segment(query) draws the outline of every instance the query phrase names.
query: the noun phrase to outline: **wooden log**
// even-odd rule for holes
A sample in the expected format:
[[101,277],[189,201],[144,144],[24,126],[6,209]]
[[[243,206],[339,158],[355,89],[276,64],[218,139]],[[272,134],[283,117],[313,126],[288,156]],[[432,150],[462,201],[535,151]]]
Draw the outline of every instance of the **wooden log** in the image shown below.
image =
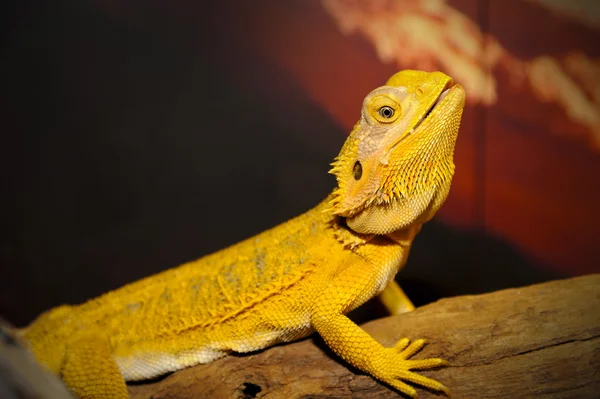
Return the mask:
[[[481,295],[448,298],[417,309],[413,312],[367,323],[362,327],[383,345],[390,346],[403,337],[426,338],[431,342],[414,358],[443,357],[451,363],[451,367],[420,372],[447,385],[455,398],[600,398],[600,274],[596,274]],[[129,388],[132,399],[239,398],[309,398],[324,397],[347,398],[399,398],[398,393],[355,369],[350,368],[327,348],[317,334],[300,342],[278,346],[250,355],[235,355],[204,365],[200,365],[177,372],[157,381],[133,384]],[[435,393],[417,388],[420,398],[443,397]]]

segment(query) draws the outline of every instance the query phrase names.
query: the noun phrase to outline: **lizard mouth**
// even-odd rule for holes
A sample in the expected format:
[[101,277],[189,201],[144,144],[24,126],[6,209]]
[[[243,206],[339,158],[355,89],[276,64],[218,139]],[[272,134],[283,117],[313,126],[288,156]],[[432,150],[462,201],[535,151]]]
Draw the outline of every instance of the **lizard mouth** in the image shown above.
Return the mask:
[[442,90],[437,99],[431,106],[425,114],[415,125],[409,132],[409,134],[413,133],[421,124],[425,120],[427,119],[432,112],[441,102],[449,93],[455,85],[451,79],[448,82]]
[[408,132],[404,134],[400,137],[388,148],[387,153],[391,152],[396,146],[404,140],[412,135],[417,129],[431,114],[436,108],[451,92],[458,85],[454,83],[451,78],[446,84],[439,94],[437,98],[431,105],[427,111]]

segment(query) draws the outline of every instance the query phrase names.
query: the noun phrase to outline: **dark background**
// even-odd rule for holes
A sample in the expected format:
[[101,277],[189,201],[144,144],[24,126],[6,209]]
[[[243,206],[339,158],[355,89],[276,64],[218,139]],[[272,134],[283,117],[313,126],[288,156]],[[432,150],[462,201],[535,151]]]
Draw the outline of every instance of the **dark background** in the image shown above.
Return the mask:
[[[0,315],[22,326],[44,310],[62,303],[77,303],[137,279],[215,251],[290,218],[316,205],[333,188],[334,179],[326,173],[358,114],[363,96],[400,68],[419,68],[418,64],[396,64],[379,61],[377,51],[364,36],[343,34],[320,2],[264,1],[253,7],[235,1],[201,4],[191,1],[134,1],[130,2],[81,0],[48,3],[20,2],[4,7],[0,65],[2,138],[0,149],[3,219],[0,244]],[[397,278],[418,305],[444,296],[477,293],[599,271],[596,237],[600,191],[595,173],[600,172],[600,154],[587,141],[549,132],[546,115],[569,116],[560,106],[542,104],[526,90],[510,88],[499,69],[498,104],[486,105],[472,101],[467,107],[457,150],[457,176],[447,206],[419,234],[407,266]],[[560,57],[572,48],[597,57],[591,43],[599,37],[596,30],[529,2],[514,2],[513,13],[536,13],[540,26],[558,22],[573,39],[565,49],[540,49],[546,39],[533,40],[530,33],[504,26],[516,16],[491,11],[487,2],[450,2],[523,59],[554,52]],[[579,137],[593,133],[586,127],[579,127]],[[584,191],[571,192],[583,185],[572,180],[587,181]],[[507,203],[502,193],[515,193]],[[551,217],[566,214],[558,223]],[[500,15],[494,24],[489,15]],[[522,50],[524,37],[531,41]],[[578,32],[594,33],[591,38]]]

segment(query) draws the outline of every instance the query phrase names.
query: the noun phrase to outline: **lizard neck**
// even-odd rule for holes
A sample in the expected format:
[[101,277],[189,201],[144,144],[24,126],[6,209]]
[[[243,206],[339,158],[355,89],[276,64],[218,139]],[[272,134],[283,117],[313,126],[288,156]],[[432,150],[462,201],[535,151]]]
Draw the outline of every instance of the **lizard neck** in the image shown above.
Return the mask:
[[360,246],[365,244],[371,241],[376,236],[372,234],[363,234],[356,232],[346,225],[345,218],[334,216],[329,222],[335,238],[345,247],[354,250]]
[[421,229],[423,223],[415,223],[405,228],[385,235],[365,234],[357,233],[345,224],[343,218],[334,218],[331,223],[336,239],[346,247],[366,259],[381,258],[387,259],[384,263],[377,262],[379,265],[379,273],[381,273],[380,284],[376,290],[377,294],[381,292],[395,276],[399,270],[403,268],[406,263],[415,237]]
[[386,237],[404,247],[410,247],[415,237],[420,231],[422,227],[422,223],[416,223],[404,229],[395,231],[386,235]]
[[346,247],[353,250],[361,246],[370,242],[376,238],[382,238],[384,237],[404,248],[410,248],[415,237],[420,231],[423,224],[415,222],[407,227],[384,235],[368,234],[359,233],[355,231],[347,225],[344,217],[332,216],[328,222],[330,225],[336,239]]

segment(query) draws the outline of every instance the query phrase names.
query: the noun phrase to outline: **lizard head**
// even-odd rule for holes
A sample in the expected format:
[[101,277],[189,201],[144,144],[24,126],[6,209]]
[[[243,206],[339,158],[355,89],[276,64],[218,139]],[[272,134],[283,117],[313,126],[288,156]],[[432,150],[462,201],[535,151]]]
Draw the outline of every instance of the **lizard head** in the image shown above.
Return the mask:
[[454,170],[453,155],[466,95],[462,87],[454,83],[450,77],[440,72],[427,72],[407,70],[395,74],[382,86],[369,93],[364,100],[360,118],[332,165],[331,173],[335,175],[338,185],[334,191],[330,210],[337,216],[344,217],[349,228],[358,233],[373,234],[389,234],[403,229],[415,223],[424,223],[433,217],[448,195]]

